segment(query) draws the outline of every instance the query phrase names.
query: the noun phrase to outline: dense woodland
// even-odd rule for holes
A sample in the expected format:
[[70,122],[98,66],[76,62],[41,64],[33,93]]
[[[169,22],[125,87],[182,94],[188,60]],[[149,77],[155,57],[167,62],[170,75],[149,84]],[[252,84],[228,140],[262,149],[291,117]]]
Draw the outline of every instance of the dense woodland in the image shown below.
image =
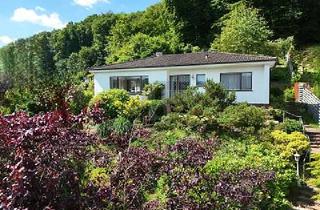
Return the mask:
[[[166,53],[178,53],[207,50],[273,55],[282,58],[288,51],[292,43],[298,48],[320,42],[320,19],[317,14],[320,8],[320,2],[316,0],[287,0],[273,1],[251,0],[242,1],[232,0],[212,0],[194,1],[166,0],[148,8],[144,11],[128,14],[117,14],[109,13],[91,16],[79,23],[69,23],[64,29],[40,33],[26,39],[21,39],[0,49],[0,55],[1,71],[5,73],[11,81],[11,90],[7,94],[7,100],[0,103],[9,107],[10,111],[31,106],[40,110],[52,109],[51,99],[63,92],[71,86],[78,86],[86,74],[84,71],[91,66],[120,62],[149,56],[158,51]],[[29,104],[22,103],[28,100]]]

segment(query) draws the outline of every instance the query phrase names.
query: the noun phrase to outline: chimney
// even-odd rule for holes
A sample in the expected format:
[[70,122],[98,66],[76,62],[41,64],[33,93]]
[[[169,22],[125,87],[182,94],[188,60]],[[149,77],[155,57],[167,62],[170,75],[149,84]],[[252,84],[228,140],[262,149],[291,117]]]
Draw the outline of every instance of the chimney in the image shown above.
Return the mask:
[[155,56],[156,54],[156,57],[159,57],[163,55],[163,52],[156,52]]

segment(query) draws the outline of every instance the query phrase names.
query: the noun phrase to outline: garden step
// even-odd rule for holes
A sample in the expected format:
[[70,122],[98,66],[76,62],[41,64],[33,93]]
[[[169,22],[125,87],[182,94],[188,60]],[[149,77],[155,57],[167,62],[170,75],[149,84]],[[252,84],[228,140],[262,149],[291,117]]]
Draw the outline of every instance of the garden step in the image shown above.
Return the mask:
[[308,135],[310,139],[320,139],[320,134],[319,136],[317,135],[318,136],[306,134]]
[[319,139],[320,138],[320,134],[319,136],[317,135],[311,135],[307,134],[305,135],[309,136],[309,138]]
[[306,133],[308,136],[313,137],[320,137],[320,134],[316,133],[318,134],[310,133]]

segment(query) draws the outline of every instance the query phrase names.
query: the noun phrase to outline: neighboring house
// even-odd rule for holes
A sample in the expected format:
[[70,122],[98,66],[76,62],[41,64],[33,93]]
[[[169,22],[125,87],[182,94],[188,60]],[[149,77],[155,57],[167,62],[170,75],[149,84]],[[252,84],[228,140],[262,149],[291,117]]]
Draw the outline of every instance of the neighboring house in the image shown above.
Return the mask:
[[128,90],[130,94],[140,94],[146,84],[151,83],[160,82],[165,85],[164,97],[169,97],[185,89],[190,86],[198,86],[201,90],[206,80],[212,80],[225,86],[228,90],[235,91],[238,102],[247,102],[253,104],[269,104],[270,74],[270,70],[275,64],[276,58],[272,57],[214,52],[203,52],[199,53],[173,54],[166,54],[158,53],[154,56],[143,59],[122,63],[97,67],[93,67],[89,70],[94,74],[95,95],[105,90],[116,88]]

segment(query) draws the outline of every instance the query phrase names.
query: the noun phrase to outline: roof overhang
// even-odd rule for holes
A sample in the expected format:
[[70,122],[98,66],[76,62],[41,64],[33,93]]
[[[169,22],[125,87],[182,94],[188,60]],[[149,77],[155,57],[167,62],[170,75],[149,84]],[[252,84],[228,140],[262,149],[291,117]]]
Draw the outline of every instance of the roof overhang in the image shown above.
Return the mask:
[[179,66],[169,66],[159,67],[141,68],[137,68],[117,69],[89,69],[89,72],[94,73],[99,73],[118,72],[138,71],[154,71],[173,70],[186,69],[190,70],[195,69],[204,69],[215,68],[228,67],[239,66],[243,67],[248,66],[254,66],[267,65],[271,68],[275,66],[276,62],[276,60],[273,61],[268,61],[248,62],[229,63],[217,64],[195,65]]

